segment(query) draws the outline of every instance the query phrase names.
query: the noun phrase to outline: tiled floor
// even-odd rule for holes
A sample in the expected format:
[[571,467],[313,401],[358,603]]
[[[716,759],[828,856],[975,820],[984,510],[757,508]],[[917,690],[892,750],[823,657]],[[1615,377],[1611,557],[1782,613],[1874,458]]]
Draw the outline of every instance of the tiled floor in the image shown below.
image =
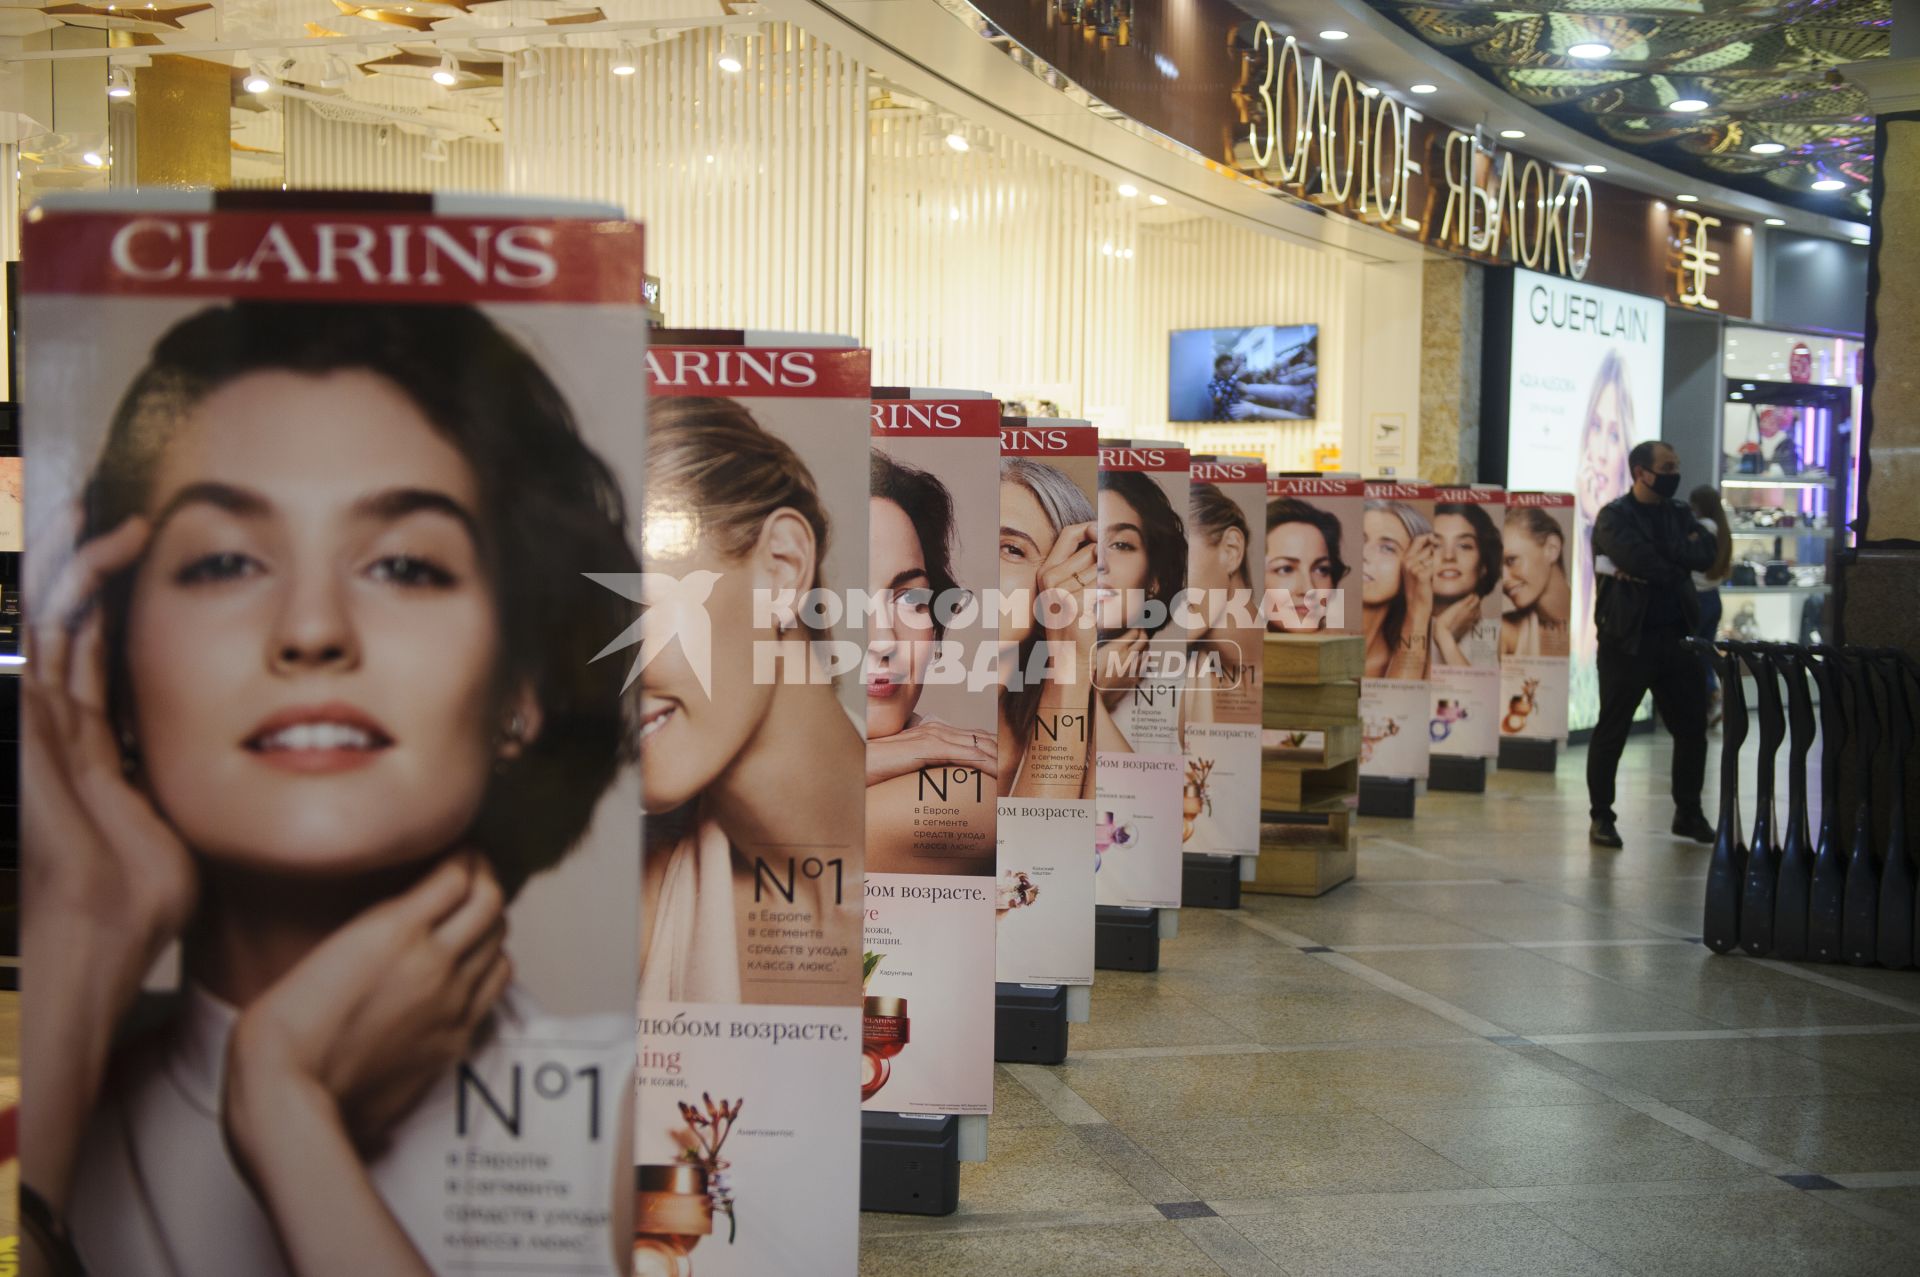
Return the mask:
[[963,1167],[960,1213],[946,1219],[864,1216],[864,1277],[976,1273],[1277,1275],[1594,1274],[1913,1273],[1920,1263],[1920,975],[1714,957],[1697,942],[1707,849],[1668,837],[1664,737],[1631,743],[1621,776],[1624,853],[1592,853],[1585,842],[1584,750],[1571,751],[1556,777],[1496,772],[1486,795],[1425,794],[1414,822],[1363,821],[1359,879],[1318,900],[1249,896],[1239,913],[1187,910],[1156,974],[1100,973],[1089,1025],[1076,1026],[1063,1067],[1001,1066],[987,1163]]

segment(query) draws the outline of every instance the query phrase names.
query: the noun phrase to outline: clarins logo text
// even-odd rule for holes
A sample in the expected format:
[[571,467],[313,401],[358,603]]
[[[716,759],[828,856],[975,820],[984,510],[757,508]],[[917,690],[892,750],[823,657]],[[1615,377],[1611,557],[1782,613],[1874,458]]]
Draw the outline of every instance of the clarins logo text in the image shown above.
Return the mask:
[[963,424],[960,405],[948,402],[934,403],[903,401],[882,401],[871,404],[873,429],[884,431],[939,430],[956,430]]
[[813,386],[818,379],[814,351],[737,348],[703,348],[671,347],[649,350],[646,355],[651,382],[657,386],[683,387],[690,385],[748,392],[762,388],[798,389]]
[[114,234],[108,250],[113,271],[139,282],[253,283],[282,281],[320,286],[340,284],[435,287],[458,282],[535,289],[554,283],[557,274],[552,228],[529,225],[454,224],[275,221],[245,229],[207,219],[148,217],[129,221]]

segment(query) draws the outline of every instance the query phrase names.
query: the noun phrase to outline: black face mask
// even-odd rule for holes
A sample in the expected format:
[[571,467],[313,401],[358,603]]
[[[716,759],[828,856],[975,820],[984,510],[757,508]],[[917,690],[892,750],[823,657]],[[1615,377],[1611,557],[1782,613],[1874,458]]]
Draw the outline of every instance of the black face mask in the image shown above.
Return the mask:
[[1651,487],[1662,499],[1673,499],[1676,495],[1681,483],[1681,475],[1677,473],[1657,474],[1652,478]]

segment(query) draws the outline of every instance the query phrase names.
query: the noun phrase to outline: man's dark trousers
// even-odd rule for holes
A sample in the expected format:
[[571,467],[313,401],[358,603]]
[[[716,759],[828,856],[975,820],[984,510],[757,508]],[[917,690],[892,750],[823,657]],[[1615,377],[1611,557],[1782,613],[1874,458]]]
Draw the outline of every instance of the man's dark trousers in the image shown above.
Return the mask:
[[1658,713],[1673,737],[1672,794],[1677,814],[1700,811],[1707,752],[1706,727],[1708,697],[1698,657],[1682,646],[1683,631],[1659,629],[1641,633],[1638,653],[1629,653],[1603,643],[1597,653],[1600,696],[1599,717],[1588,746],[1587,774],[1592,820],[1612,822],[1616,817],[1613,807],[1617,767],[1636,711],[1646,693],[1651,690]]

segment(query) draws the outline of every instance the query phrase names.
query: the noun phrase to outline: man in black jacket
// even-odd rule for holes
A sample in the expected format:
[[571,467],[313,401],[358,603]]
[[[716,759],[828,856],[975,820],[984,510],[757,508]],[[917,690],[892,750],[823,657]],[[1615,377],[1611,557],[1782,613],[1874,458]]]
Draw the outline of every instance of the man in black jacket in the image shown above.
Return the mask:
[[1602,509],[1593,530],[1596,581],[1595,618],[1598,636],[1599,718],[1590,739],[1587,770],[1591,818],[1590,841],[1598,847],[1621,848],[1613,805],[1616,770],[1636,710],[1649,689],[1674,742],[1672,772],[1673,834],[1711,844],[1715,831],[1702,812],[1701,795],[1706,762],[1707,692],[1698,659],[1681,642],[1699,628],[1699,607],[1690,573],[1711,567],[1716,549],[1714,533],[1695,519],[1687,503],[1675,499],[1680,479],[1677,453],[1665,442],[1642,442],[1628,456],[1634,488]]

